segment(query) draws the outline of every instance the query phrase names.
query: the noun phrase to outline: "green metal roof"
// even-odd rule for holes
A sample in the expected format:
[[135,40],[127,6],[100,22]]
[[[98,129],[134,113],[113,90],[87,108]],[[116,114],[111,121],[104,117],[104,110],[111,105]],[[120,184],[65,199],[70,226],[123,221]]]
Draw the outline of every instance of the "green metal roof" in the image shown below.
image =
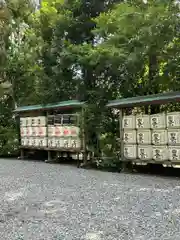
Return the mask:
[[35,105],[25,106],[19,107],[14,110],[14,112],[18,113],[19,112],[24,112],[31,111],[42,110],[55,109],[72,108],[70,109],[75,108],[82,107],[84,104],[84,102],[81,102],[77,100],[70,100],[68,101],[62,101],[57,103],[40,105]]
[[180,101],[180,92],[168,92],[170,93],[165,93],[150,95],[133,97],[131,98],[124,98],[116,100],[110,101],[107,105],[107,107],[117,108],[134,107],[132,106],[146,105],[161,104],[170,102],[175,101]]

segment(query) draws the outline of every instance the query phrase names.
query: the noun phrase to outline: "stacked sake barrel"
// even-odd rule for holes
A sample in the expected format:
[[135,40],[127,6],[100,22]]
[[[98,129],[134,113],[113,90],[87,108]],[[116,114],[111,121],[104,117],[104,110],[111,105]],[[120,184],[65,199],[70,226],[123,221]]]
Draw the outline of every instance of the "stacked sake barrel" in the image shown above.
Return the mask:
[[81,147],[81,144],[79,134],[79,127],[76,126],[76,124],[72,123],[71,118],[74,116],[68,115],[53,115],[48,117],[48,146],[49,148],[62,149],[76,149]]
[[29,117],[21,118],[20,121],[21,142],[22,147],[23,146],[36,147],[47,147],[47,132],[46,121],[46,117],[44,116],[40,116],[36,117]]
[[[148,115],[124,116],[123,120],[124,132],[124,157],[128,159],[139,159],[142,161],[151,160],[153,159],[157,161],[163,161],[168,160],[167,134],[166,119],[166,114],[157,114],[155,115]],[[128,126],[132,121],[132,128],[127,130],[124,122],[129,122]],[[128,143],[132,144],[130,147]],[[132,119],[130,120],[127,119]],[[127,153],[128,150],[128,155]]]
[[27,118],[20,118],[20,129],[21,143],[22,146],[26,146],[27,144]]
[[180,112],[172,112],[167,114],[167,123],[168,141],[169,159],[169,160],[174,161],[180,161]]
[[158,114],[150,115],[151,126],[152,132],[152,159],[156,161],[161,162],[168,160],[169,155],[168,157],[167,136],[167,131],[166,118],[166,114],[162,113]]
[[137,115],[136,117],[136,121],[137,139],[137,145],[138,143],[137,150],[137,155],[138,159],[142,160],[143,161],[152,159],[152,148],[151,141],[152,141],[150,125],[150,119],[149,115]]
[[131,159],[129,160],[136,159],[137,157],[137,144],[136,137],[135,120],[135,116],[133,115],[129,115],[131,116],[124,116],[123,119],[123,124],[122,122],[123,129],[123,133],[124,151],[124,157],[127,159]]
[[145,115],[136,116],[137,139],[138,145],[138,159],[146,161],[147,160],[149,160],[164,161],[168,159],[167,138],[166,119],[166,115],[162,113],[163,114]]
[[124,157],[127,159],[139,159],[143,161],[150,160],[154,160],[158,162],[164,162],[168,160],[173,161],[180,161],[180,112],[171,112],[166,114],[162,113],[151,115],[132,115],[123,117],[123,125],[124,139],[123,137],[124,145]]

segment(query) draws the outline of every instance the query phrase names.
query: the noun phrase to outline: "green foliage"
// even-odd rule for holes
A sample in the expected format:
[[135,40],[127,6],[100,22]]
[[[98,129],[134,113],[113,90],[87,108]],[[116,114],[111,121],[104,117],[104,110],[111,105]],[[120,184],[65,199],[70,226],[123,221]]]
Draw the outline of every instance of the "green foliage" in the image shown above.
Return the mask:
[[[29,51],[25,58],[23,54],[27,45],[24,41],[24,30],[25,32],[24,24],[28,22],[28,16],[32,13],[33,9],[31,6],[31,2],[26,0],[14,1],[10,0],[1,5],[0,11],[0,31],[4,34],[1,43],[0,60],[1,58],[0,65],[0,156],[7,156],[17,154],[18,150],[18,138],[14,117],[12,111],[15,107],[15,106],[26,102],[25,99],[30,97],[26,90],[34,92],[31,86],[31,81],[28,82],[26,70],[32,68],[34,62],[28,60],[33,57],[26,58],[30,53]],[[21,81],[23,76],[24,85]],[[21,98],[24,93],[24,99]],[[30,49],[28,46],[28,52]]]
[[118,125],[119,127],[118,115],[113,112],[105,107],[105,103],[104,101],[100,99],[94,98],[97,102],[96,103],[92,101],[92,103],[90,103],[84,107],[83,112],[82,120],[82,125],[80,126],[83,126],[82,130],[85,131],[86,141],[86,146],[87,144],[89,150],[94,153],[94,158],[108,157],[109,158],[117,158],[117,156],[118,146],[117,141],[119,130]]
[[[104,156],[104,159],[117,159],[117,153],[118,121],[117,114],[105,108],[105,104],[110,100],[123,96],[127,97],[180,89],[179,75],[180,71],[179,63],[180,59],[179,28],[179,7],[174,5],[174,1],[149,0],[146,4],[139,0],[131,0],[123,1],[115,0],[107,1],[103,0],[95,1],[71,0],[43,0],[40,9],[35,11],[30,0],[8,0],[5,5],[0,6],[0,33],[2,37],[0,43],[0,79],[1,119],[3,127],[0,140],[5,141],[8,146],[8,139],[4,140],[5,136],[4,131],[7,130],[7,136],[12,139],[16,138],[16,134],[9,135],[9,129],[15,129],[12,111],[15,106],[52,102],[71,99],[85,100],[88,106],[84,111],[85,129],[87,136],[86,142],[98,158]],[[9,83],[8,87],[1,84]]]
[[121,54],[120,58],[116,67],[118,76],[120,76],[120,91],[124,96],[141,95],[148,93],[154,93],[166,90],[172,89],[170,82],[175,77],[178,75],[169,68],[166,67],[173,64],[169,59],[171,54],[173,61],[174,69],[178,70],[178,58],[175,59],[173,55],[179,56],[179,48],[176,41],[178,39],[179,31],[177,31],[179,24],[178,8],[174,6],[173,1],[148,1],[148,4],[136,4],[137,0],[129,3],[118,4],[111,12],[101,14],[96,20],[97,24],[95,31],[96,36],[103,38],[103,43],[101,44],[104,48],[108,48],[111,46],[113,52],[111,59],[119,51]]
[[0,127],[0,147],[1,151],[0,152],[0,156],[12,156],[17,155],[19,151],[18,150],[19,145],[17,133],[14,127],[12,128],[4,128]]
[[16,155],[18,152],[18,137],[15,125],[15,121],[12,115],[13,104],[11,96],[5,95],[2,98],[1,96],[0,107],[0,156],[7,156]]

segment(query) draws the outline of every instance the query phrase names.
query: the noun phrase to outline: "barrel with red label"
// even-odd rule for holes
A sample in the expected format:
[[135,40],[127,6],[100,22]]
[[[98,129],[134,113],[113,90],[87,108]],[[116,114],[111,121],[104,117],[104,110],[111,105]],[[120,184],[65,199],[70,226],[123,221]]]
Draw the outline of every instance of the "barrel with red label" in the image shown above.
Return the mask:
[[26,128],[25,127],[21,127],[20,132],[21,137],[25,137],[26,135]]
[[70,135],[73,137],[78,137],[79,135],[79,131],[80,133],[79,127],[73,126],[71,126],[70,129]]
[[31,137],[32,135],[32,127],[27,127],[26,130],[26,135],[27,137]]
[[63,136],[63,127],[61,126],[55,126],[55,137],[59,137]]
[[70,137],[71,135],[71,131],[69,126],[63,126],[62,129],[63,133],[63,137]]
[[46,129],[47,131],[46,127],[43,127],[39,126],[38,129],[38,136],[41,137],[45,137],[46,135]]

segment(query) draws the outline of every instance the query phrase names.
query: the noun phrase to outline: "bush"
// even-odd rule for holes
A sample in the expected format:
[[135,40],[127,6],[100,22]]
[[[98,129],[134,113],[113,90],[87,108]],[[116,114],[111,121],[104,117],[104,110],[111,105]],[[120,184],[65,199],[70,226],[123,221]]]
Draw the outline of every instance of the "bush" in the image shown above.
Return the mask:
[[15,129],[16,128],[0,127],[0,156],[3,157],[14,156],[18,155],[19,148],[18,147],[19,143],[18,139],[18,135]]
[[110,134],[102,134],[99,140],[101,152],[102,153],[101,157],[97,158],[95,161],[96,167],[99,169],[104,169],[112,171],[120,171],[121,169],[121,163],[118,150],[119,148],[116,138],[112,133],[108,133]]
[[114,157],[103,157],[95,160],[95,162],[94,162],[97,169],[113,171],[117,172],[121,171],[122,167],[122,163],[119,158],[118,156]]

